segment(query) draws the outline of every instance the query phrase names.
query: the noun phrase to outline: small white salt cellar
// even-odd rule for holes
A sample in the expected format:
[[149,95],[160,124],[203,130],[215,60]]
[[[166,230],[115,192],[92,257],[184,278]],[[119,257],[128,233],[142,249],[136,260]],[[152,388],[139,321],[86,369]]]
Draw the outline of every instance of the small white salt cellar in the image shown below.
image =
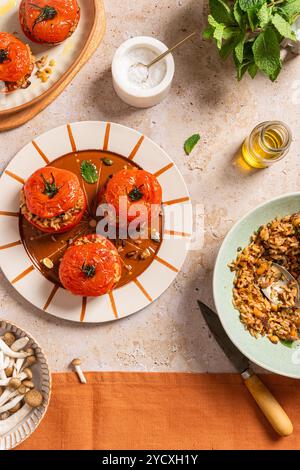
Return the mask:
[[167,95],[171,87],[175,70],[174,57],[170,54],[147,70],[142,64],[146,65],[169,48],[158,40],[151,37],[140,36],[125,41],[117,50],[114,56],[112,64],[112,72],[114,88],[117,94],[125,103],[138,108],[145,108],[154,106],[161,102]]

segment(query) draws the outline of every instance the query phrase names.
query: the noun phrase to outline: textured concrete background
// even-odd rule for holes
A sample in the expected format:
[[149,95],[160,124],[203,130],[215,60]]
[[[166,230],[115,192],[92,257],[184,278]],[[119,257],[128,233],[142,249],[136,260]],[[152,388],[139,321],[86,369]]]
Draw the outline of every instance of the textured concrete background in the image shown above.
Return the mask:
[[[1,317],[14,321],[34,335],[44,348],[49,358],[52,370],[64,371],[74,356],[81,356],[87,370],[230,372],[232,368],[209,334],[197,309],[196,300],[200,298],[212,305],[211,279],[216,253],[227,231],[245,212],[267,199],[291,191],[299,190],[299,178],[300,138],[299,133],[300,111],[300,56],[289,61],[277,82],[273,84],[262,76],[253,81],[247,77],[237,84],[232,63],[222,64],[213,45],[204,43],[198,38],[175,53],[176,73],[172,91],[166,100],[157,107],[146,110],[135,110],[122,103],[112,89],[110,66],[115,49],[126,39],[138,35],[150,35],[170,44],[194,29],[203,27],[206,9],[200,0],[106,0],[107,20],[107,31],[104,41],[95,55],[68,88],[48,109],[22,128],[0,135],[1,150],[0,161],[2,170],[19,149],[39,134],[63,123],[82,120],[110,120],[138,129],[162,146],[175,161],[184,176],[194,202],[204,205],[205,223],[205,241],[202,249],[190,253],[183,269],[176,281],[162,297],[146,310],[121,321],[100,326],[77,325],[55,319],[37,310],[21,298],[1,275],[0,298]],[[294,143],[288,157],[267,170],[249,174],[240,171],[234,162],[234,157],[244,138],[258,122],[279,119],[286,121],[293,131]],[[191,157],[186,157],[182,149],[185,138],[198,131],[203,139]]]

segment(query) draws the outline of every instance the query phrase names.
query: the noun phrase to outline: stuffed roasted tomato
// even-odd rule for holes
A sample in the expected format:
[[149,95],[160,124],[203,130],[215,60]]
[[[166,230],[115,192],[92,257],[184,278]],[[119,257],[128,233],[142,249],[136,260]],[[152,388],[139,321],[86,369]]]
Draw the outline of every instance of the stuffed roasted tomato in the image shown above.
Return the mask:
[[19,17],[22,28],[26,36],[33,41],[38,43],[53,44],[57,44],[62,42],[72,35],[76,29],[80,18],[80,9],[76,0],[22,0],[19,11]]
[[107,185],[104,197],[106,203],[110,204],[115,208],[117,216],[120,217],[120,206],[122,200],[126,202],[127,208],[127,222],[133,221],[136,217],[140,217],[141,219],[150,220],[152,209],[152,215],[156,216],[162,202],[162,189],[156,177],[146,171],[135,168],[131,169],[124,169],[116,173],[110,180]]
[[77,240],[66,252],[61,262],[59,272],[60,281],[65,288],[75,295],[97,297],[112,291],[121,278],[122,266],[120,256],[114,245],[106,238],[96,234],[91,234]]
[[62,233],[68,231],[79,223],[83,216],[87,206],[86,199],[83,191],[80,186],[79,180],[75,174],[67,170],[50,167],[45,167],[35,172],[27,181],[21,193],[21,213],[30,223],[43,232],[50,233]]
[[21,88],[26,88],[30,85],[29,78],[30,77],[34,67],[34,58],[28,45],[25,44],[21,41],[11,34],[4,32],[0,32],[0,80],[5,82],[8,91],[12,91]]

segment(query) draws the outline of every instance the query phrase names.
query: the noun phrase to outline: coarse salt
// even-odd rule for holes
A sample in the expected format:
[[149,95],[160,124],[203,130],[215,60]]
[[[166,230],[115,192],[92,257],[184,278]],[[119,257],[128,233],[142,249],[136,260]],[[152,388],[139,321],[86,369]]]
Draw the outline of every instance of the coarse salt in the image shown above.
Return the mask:
[[141,47],[132,50],[125,54],[120,62],[120,67],[125,80],[135,89],[150,89],[156,87],[162,82],[166,74],[166,70],[167,70],[165,61],[163,60],[155,64],[148,69],[146,66],[148,64],[156,58],[158,54],[147,48],[141,48]]

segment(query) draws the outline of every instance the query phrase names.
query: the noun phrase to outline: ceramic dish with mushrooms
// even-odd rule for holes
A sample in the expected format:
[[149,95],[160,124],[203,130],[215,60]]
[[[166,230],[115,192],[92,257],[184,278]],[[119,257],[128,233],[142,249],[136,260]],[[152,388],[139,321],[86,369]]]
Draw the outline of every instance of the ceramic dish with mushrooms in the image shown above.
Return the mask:
[[[26,336],[25,332],[12,325],[3,329],[6,322],[0,323],[0,428],[0,441],[29,417],[36,411],[36,416],[41,416],[41,410],[46,408],[49,397],[42,385],[40,368],[42,367],[49,376],[48,366],[45,368],[46,363],[40,349],[31,337]],[[50,385],[50,376],[48,382]]]

